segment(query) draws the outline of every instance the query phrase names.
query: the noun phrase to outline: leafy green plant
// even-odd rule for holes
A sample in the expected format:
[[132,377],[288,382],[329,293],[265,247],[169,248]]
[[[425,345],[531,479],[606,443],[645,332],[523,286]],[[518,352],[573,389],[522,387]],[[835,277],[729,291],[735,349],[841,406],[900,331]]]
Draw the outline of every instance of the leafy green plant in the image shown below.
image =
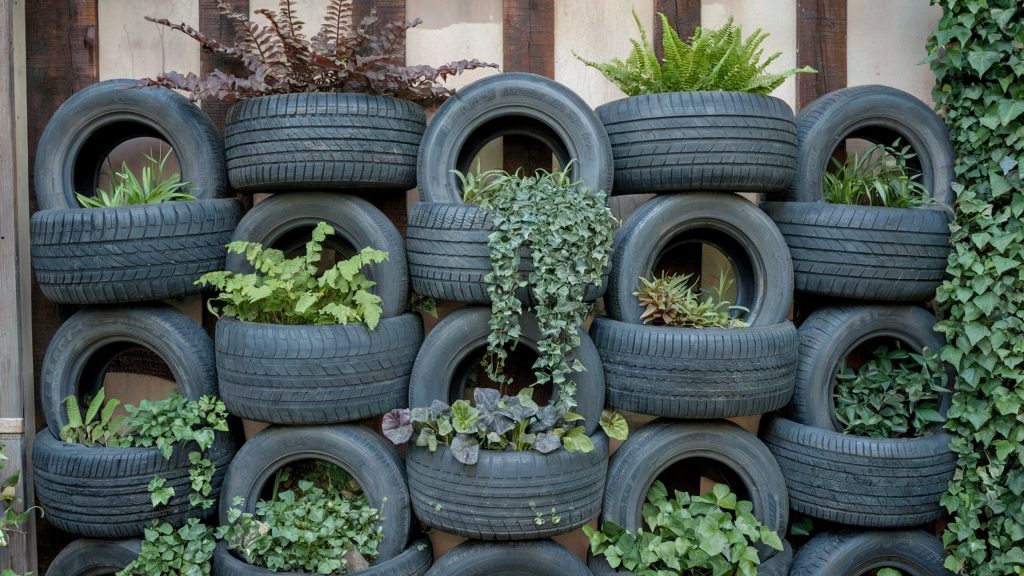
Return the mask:
[[[8,547],[8,531],[17,531],[20,526],[29,520],[34,510],[43,510],[37,506],[19,512],[15,511],[20,502],[17,498],[17,489],[20,479],[20,470],[0,478],[0,548]],[[5,467],[8,458],[4,452],[5,445],[0,442],[0,472]],[[31,576],[30,572],[24,576]]]
[[[279,470],[275,476],[272,499],[257,501],[255,513],[242,513],[237,507],[228,511],[231,524],[218,528],[217,533],[240,558],[251,565],[263,567],[275,572],[298,571],[320,574],[345,574],[366,568],[375,559],[382,535],[378,510],[371,506],[352,477],[337,467],[318,461],[311,472],[299,476],[290,466]],[[244,504],[239,498],[234,505]]]
[[944,367],[936,354],[916,354],[899,348],[891,349],[883,345],[873,351],[872,358],[856,370],[842,363],[836,376],[834,396],[836,405],[835,412],[846,433],[879,438],[917,437],[926,434],[934,424],[945,420],[938,410],[942,394],[949,391],[944,387],[947,376]]
[[235,28],[236,36],[232,44],[223,44],[186,24],[174,24],[165,19],[146,19],[186,34],[199,42],[204,49],[235,62],[249,73],[237,76],[218,69],[202,77],[190,72],[185,77],[176,72],[166,72],[146,83],[189,91],[195,100],[210,98],[233,100],[275,94],[314,92],[350,92],[386,95],[428,104],[442,101],[453,93],[439,82],[467,70],[498,65],[472,60],[458,60],[436,68],[425,65],[405,66],[404,38],[408,29],[419,24],[422,20],[379,22],[375,8],[360,22],[353,22],[353,4],[351,0],[331,0],[326,6],[323,25],[316,35],[307,38],[303,33],[304,22],[298,19],[294,0],[280,0],[278,12],[266,9],[255,10],[268,22],[262,26],[250,20],[247,13],[235,12],[227,2],[217,0],[219,9]]
[[663,274],[650,280],[640,277],[641,288],[633,294],[639,298],[640,305],[645,308],[641,318],[645,324],[649,324],[676,327],[707,328],[736,328],[747,327],[748,323],[729,314],[731,310],[748,311],[744,307],[732,305],[722,297],[732,283],[724,273],[720,274],[719,287],[708,290],[699,290],[699,279],[689,282],[691,275]]
[[954,252],[948,259],[947,279],[937,291],[936,305],[946,318],[936,326],[948,343],[940,357],[954,369],[956,377],[946,428],[954,437],[950,446],[958,456],[958,469],[942,502],[953,516],[942,537],[950,553],[945,566],[955,573],[976,576],[1003,576],[1024,571],[1024,520],[1018,512],[1024,508],[1024,375],[1022,371],[1024,332],[1024,280],[1019,271],[1024,262],[1024,187],[1019,166],[1024,154],[1024,70],[1020,59],[1024,25],[1018,0],[932,0],[944,11],[928,44],[928,60],[937,80],[933,93],[936,107],[943,111],[956,155],[956,218],[951,227]]
[[149,154],[145,156],[147,163],[142,169],[141,176],[137,177],[128,166],[127,162],[123,162],[121,170],[113,175],[113,189],[109,192],[98,188],[96,196],[87,196],[76,192],[79,203],[85,208],[102,208],[132,205],[156,204],[174,201],[194,201],[196,197],[183,191],[189,187],[189,182],[181,182],[179,172],[164,176],[165,165],[173,150],[169,151],[158,160]]
[[762,62],[763,49],[761,45],[768,35],[759,29],[744,40],[741,28],[734,25],[731,16],[724,27],[716,30],[698,27],[688,42],[683,41],[664,14],[658,13],[662,26],[663,60],[659,60],[635,11],[633,16],[640,33],[640,40],[631,40],[633,48],[625,61],[616,58],[608,63],[593,62],[576,55],[585,64],[598,70],[628,96],[690,91],[733,91],[768,94],[782,84],[785,79],[798,73],[815,73],[814,69],[806,66],[777,73],[766,73],[767,67],[781,56],[781,52],[774,53]]
[[[381,298],[369,291],[375,284],[361,272],[363,267],[388,260],[388,253],[367,247],[351,258],[337,263],[320,274],[318,268],[325,239],[335,230],[323,221],[314,228],[304,254],[287,260],[282,251],[251,242],[237,241],[227,244],[227,251],[243,255],[256,271],[249,274],[221,271],[206,273],[195,284],[212,286],[221,292],[207,304],[211,312],[245,321],[280,324],[346,324],[363,322],[373,331],[381,318]],[[224,307],[218,308],[214,301],[222,302]]]
[[148,576],[209,576],[211,572],[211,562],[216,545],[214,529],[202,523],[197,518],[189,518],[184,525],[176,529],[171,524],[154,522],[152,526],[145,529],[139,557],[117,573],[117,576],[134,576],[138,574],[144,574]]
[[81,413],[79,402],[77,396],[69,396],[63,400],[69,422],[60,430],[60,437],[63,442],[81,444],[89,446],[98,445],[111,447],[120,446],[125,439],[120,435],[124,420],[123,416],[114,417],[114,413],[120,404],[120,400],[112,399],[104,404],[105,398],[105,389],[101,388],[89,403],[84,419]]
[[[552,383],[558,389],[558,401],[568,409],[575,405],[575,383],[568,377],[571,372],[585,370],[581,363],[570,364],[567,355],[580,344],[579,329],[591,309],[582,299],[586,285],[600,285],[602,272],[609,262],[616,220],[606,205],[604,192],[587,190],[569,176],[574,165],[571,161],[562,171],[537,170],[533,176],[496,170],[477,175],[456,174],[462,183],[464,196],[492,214],[495,229],[488,241],[493,272],[486,277],[491,302],[487,362],[488,377],[500,385],[509,384],[503,370],[510,351],[517,344],[520,334],[519,316],[524,310],[516,295],[516,290],[529,286],[534,301],[533,308],[542,337],[537,344],[539,355],[533,367],[536,384]],[[528,250],[533,262],[533,271],[521,274],[519,270],[521,250]]]
[[612,521],[605,521],[600,531],[584,526],[593,554],[604,556],[612,568],[624,567],[638,576],[659,576],[676,575],[755,576],[760,561],[755,544],[761,542],[778,550],[784,549],[780,537],[753,516],[752,502],[740,500],[726,485],[716,484],[707,495],[699,496],[677,491],[671,500],[664,485],[658,480],[649,491],[642,511],[646,527],[631,533]]
[[[459,399],[450,406],[436,399],[429,407],[393,410],[384,416],[382,428],[385,436],[395,444],[407,443],[415,435],[415,446],[426,447],[433,453],[441,445],[449,446],[454,458],[464,464],[473,466],[478,460],[480,450],[535,451],[546,454],[562,448],[571,451],[589,452],[595,447],[580,423],[583,417],[567,409],[563,402],[541,407],[532,398],[532,388],[524,388],[517,396],[501,396],[499,391],[488,388],[474,388],[474,403]],[[620,414],[606,414],[600,423],[610,437],[625,440],[629,428]]]
[[917,156],[909,145],[901,147],[898,139],[890,146],[876,144],[869,147],[862,154],[852,153],[846,156],[845,163],[835,158],[830,159],[834,170],[823,173],[823,197],[826,202],[836,204],[877,206],[899,208],[907,208],[930,204],[933,200],[929,192],[920,181],[921,172],[908,167],[908,161]]

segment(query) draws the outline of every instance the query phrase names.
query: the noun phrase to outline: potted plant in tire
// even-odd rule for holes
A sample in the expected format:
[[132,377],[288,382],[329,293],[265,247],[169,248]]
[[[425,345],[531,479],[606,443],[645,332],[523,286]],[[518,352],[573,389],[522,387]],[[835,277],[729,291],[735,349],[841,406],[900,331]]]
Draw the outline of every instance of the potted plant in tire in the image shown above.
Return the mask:
[[335,231],[322,221],[314,229],[304,253],[287,260],[281,251],[246,242],[231,242],[228,251],[244,255],[256,271],[252,273],[217,272],[206,274],[196,282],[216,287],[221,293],[210,304],[211,311],[220,317],[215,340],[220,394],[232,414],[258,421],[291,424],[337,423],[367,418],[407,404],[409,375],[422,338],[422,321],[416,313],[381,319],[381,298],[370,291],[374,284],[363,275],[362,268],[388,259],[387,253],[366,246],[356,255],[321,272],[321,254],[325,239]]
[[675,418],[719,418],[767,413],[784,407],[792,397],[798,353],[797,329],[788,321],[762,326],[751,326],[740,319],[745,309],[731,305],[723,299],[730,283],[722,270],[717,288],[701,290],[698,281],[691,282],[690,275],[666,274],[650,279],[640,278],[640,289],[635,293],[643,324],[633,324],[603,317],[595,318],[589,333],[600,354],[605,373],[607,406],[638,413]]
[[659,61],[637,16],[633,13],[641,35],[626,61],[615,59],[605,65],[579,58],[602,73],[629,97],[596,108],[610,138],[615,165],[614,194],[685,191],[778,192],[787,189],[796,167],[796,133],[792,111],[784,101],[767,95],[788,77],[801,72],[815,72],[809,66],[771,74],[765,69],[782,54],[776,53],[761,62],[761,44],[767,35],[759,30],[745,40],[731,19],[718,31],[698,27],[688,43],[681,40],[664,15],[660,14],[665,58]]
[[268,21],[263,27],[249,20],[248,14],[234,12],[227,2],[218,2],[222,12],[234,22],[238,35],[230,47],[208,38],[190,26],[155,18],[150,20],[183,32],[199,42],[203,48],[234,60],[249,73],[241,78],[217,70],[203,77],[168,72],[147,83],[189,91],[196,100],[210,97],[239,102],[229,110],[224,131],[228,176],[233,189],[249,192],[310,188],[368,188],[403,191],[415,187],[418,146],[425,127],[425,113],[419,105],[442,101],[452,93],[439,82],[464,70],[493,65],[464,59],[438,67],[404,65],[404,39],[406,30],[421,21],[378,23],[375,8],[360,22],[353,22],[353,2],[332,0],[326,8],[320,33],[308,38],[302,33],[303,23],[297,19],[294,0],[281,0],[279,12],[263,9],[255,11]]
[[[604,432],[588,436],[579,416],[565,408],[565,404],[553,404],[542,407],[532,400],[532,389],[526,388],[515,396],[503,396],[495,389],[475,388],[473,403],[459,399],[451,405],[436,400],[430,406],[391,411],[383,420],[384,434],[397,445],[415,440],[407,455],[410,494],[416,516],[426,525],[470,538],[485,540],[516,540],[542,538],[574,530],[599,514],[607,464],[608,440]],[[627,433],[624,419],[617,415],[603,420],[604,428],[613,437],[623,439]]]

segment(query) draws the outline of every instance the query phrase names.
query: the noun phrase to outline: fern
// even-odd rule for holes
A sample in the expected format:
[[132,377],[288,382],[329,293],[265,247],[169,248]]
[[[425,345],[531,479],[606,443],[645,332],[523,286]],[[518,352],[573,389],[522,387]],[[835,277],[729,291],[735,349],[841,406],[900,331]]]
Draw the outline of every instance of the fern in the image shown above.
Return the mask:
[[768,34],[759,29],[744,40],[741,28],[734,25],[731,17],[721,29],[706,29],[698,27],[688,42],[683,41],[664,14],[658,13],[662,28],[662,45],[664,57],[660,63],[642,25],[634,10],[633,16],[640,33],[640,40],[631,40],[633,48],[625,61],[616,58],[607,63],[592,62],[576,55],[585,64],[598,70],[628,96],[685,91],[735,91],[762,94],[769,94],[789,77],[799,73],[816,73],[814,69],[806,66],[775,73],[766,72],[767,67],[781,56],[781,52],[774,53],[762,62],[764,51],[761,46]]

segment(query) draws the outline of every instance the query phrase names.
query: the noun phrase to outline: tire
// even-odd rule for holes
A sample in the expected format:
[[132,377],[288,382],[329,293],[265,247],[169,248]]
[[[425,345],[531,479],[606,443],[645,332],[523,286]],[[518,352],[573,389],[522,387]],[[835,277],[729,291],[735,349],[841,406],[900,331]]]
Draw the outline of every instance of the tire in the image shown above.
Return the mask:
[[945,211],[929,208],[892,208],[796,202],[779,202],[762,205],[784,236],[793,260],[796,291],[804,293],[839,298],[878,301],[930,301],[945,275],[947,259],[951,251],[949,224],[950,218]]
[[[765,561],[761,562],[757,569],[757,576],[788,576],[793,559],[793,550],[788,540],[783,540],[784,550],[778,551]],[[588,553],[588,565],[594,576],[635,576],[634,573],[621,567],[617,570],[612,569],[604,556],[594,556]]]
[[[590,453],[570,452],[560,449],[550,453],[481,450],[477,464],[465,465],[456,461],[446,445],[433,452],[424,447],[410,446],[407,458],[410,492],[415,515],[424,525],[476,540],[519,540],[545,538],[574,530],[599,515],[608,461],[608,439],[602,432],[591,436],[595,447]],[[558,516],[557,524],[550,516]],[[544,523],[537,525],[538,518]]]
[[440,558],[427,573],[427,576],[591,576],[589,569],[574,555],[558,543],[547,539],[523,542],[500,543],[482,542],[467,542],[459,545]]
[[601,105],[596,111],[608,133],[615,165],[614,194],[659,193],[689,191],[759,192],[778,192],[789,188],[797,162],[797,138],[793,111],[785,102],[772,96],[734,92],[674,92],[629,97]]
[[628,324],[605,318],[596,318],[591,326],[590,335],[596,346],[604,368],[607,406],[636,413],[675,418],[722,418],[766,413],[786,406],[792,397],[797,356],[797,331],[791,322],[754,328],[700,329]]
[[882,439],[847,435],[802,424],[777,417],[766,428],[764,439],[774,455],[785,477],[792,509],[811,517],[847,525],[875,528],[896,528],[918,526],[942,517],[945,511],[939,502],[955,472],[956,456],[949,448],[950,436],[944,433],[909,439]]
[[[341,258],[348,258],[366,246],[389,252],[388,261],[366,267],[363,271],[366,277],[377,283],[371,291],[382,298],[382,317],[386,318],[400,315],[408,309],[408,268],[402,236],[388,218],[370,203],[357,197],[323,192],[303,192],[274,196],[259,203],[240,220],[232,240],[254,242],[280,249],[289,257],[304,254],[310,231],[318,222],[325,221],[334,228],[336,234],[328,237],[323,247],[335,250]],[[254,270],[241,254],[229,253],[226,260],[227,269],[235,272],[250,273]]]
[[[449,404],[462,397],[466,381],[465,366],[474,353],[485,351],[490,330],[488,325],[491,315],[488,308],[470,307],[456,310],[445,316],[427,335],[414,363],[409,388],[409,407],[429,406],[433,400],[439,400]],[[586,368],[583,372],[571,373],[570,378],[577,386],[575,411],[583,417],[587,434],[592,435],[596,431],[605,402],[605,384],[601,361],[596,348],[586,333],[580,331],[581,345],[566,356],[570,366],[577,360]],[[534,315],[525,313],[520,318],[521,333],[520,344],[536,351],[540,333]],[[558,399],[556,389],[551,400]]]
[[[278,470],[294,462],[311,459],[321,460],[335,465],[345,470],[356,480],[371,504],[381,511],[382,540],[378,549],[380,562],[398,556],[406,548],[411,526],[410,502],[404,465],[393,447],[382,437],[361,426],[355,425],[321,426],[271,427],[258,433],[247,441],[231,463],[224,481],[219,508],[221,526],[229,524],[228,513],[233,507],[252,514],[263,488]],[[245,502],[241,507],[234,505],[234,499],[241,497]]]
[[580,181],[583,188],[611,193],[613,180],[612,158],[608,138],[597,116],[579,96],[566,86],[539,75],[524,73],[500,73],[474,82],[444,103],[433,117],[424,134],[417,166],[417,180],[421,201],[444,203],[462,203],[462,188],[451,170],[458,170],[465,173],[473,169],[472,162],[486,142],[507,135],[528,136],[541,142],[550,148],[563,168],[571,160],[576,160],[573,178]]
[[734,304],[745,307],[750,311],[743,317],[753,326],[770,326],[786,321],[792,300],[793,286],[792,262],[784,238],[772,221],[752,203],[738,196],[709,193],[692,193],[657,197],[641,205],[616,233],[612,267],[605,301],[611,319],[642,325],[641,314],[643,310],[633,293],[640,288],[639,276],[650,277],[658,272],[660,259],[672,250],[689,243],[701,242],[714,246],[729,259],[736,277],[737,300]]
[[947,553],[939,539],[923,531],[913,530],[909,531],[842,532],[827,532],[816,535],[802,547],[796,557],[790,575],[795,576],[858,576],[886,566],[897,569],[905,576],[954,576],[943,565]]
[[49,428],[55,438],[59,438],[61,429],[68,423],[64,401],[68,396],[82,397],[96,392],[103,384],[105,373],[116,356],[127,349],[141,346],[157,354],[173,375],[180,394],[186,399],[197,400],[204,395],[218,396],[213,343],[200,324],[181,312],[167,305],[138,305],[129,307],[106,307],[86,308],[76,313],[60,326],[47,348],[40,376],[42,407]]
[[[388,560],[376,563],[369,568],[351,573],[363,576],[421,576],[426,573],[431,564],[432,558],[432,550],[429,540],[421,539],[414,542],[400,554]],[[218,576],[303,576],[311,573],[301,572],[277,572],[249,564],[237,558],[228,550],[226,542],[220,541],[216,547],[213,558],[213,575]]]
[[226,182],[224,148],[219,132],[202,110],[177,92],[159,87],[140,88],[138,80],[118,79],[96,83],[78,92],[64,102],[49,120],[38,143],[34,173],[35,194],[40,210],[81,208],[74,193],[93,194],[96,189],[102,164],[110,152],[122,142],[139,137],[154,137],[165,141],[172,147],[180,165],[181,181],[191,183],[184,191],[198,198],[209,199],[221,196]]
[[104,541],[80,539],[74,541],[63,549],[50,564],[46,572],[47,576],[104,576],[121,570],[137,558],[140,552],[141,541],[136,539],[117,541]]
[[[90,538],[124,538],[141,537],[154,519],[181,527],[190,516],[206,520],[214,517],[217,509],[201,510],[190,505],[189,453],[197,450],[195,445],[174,448],[170,460],[165,460],[158,448],[118,448],[92,447],[62,442],[47,431],[40,431],[33,444],[32,457],[36,495],[49,523],[63,531]],[[209,451],[209,458],[216,467],[209,498],[217,500],[227,468],[240,443],[233,435],[220,433]],[[153,508],[148,485],[153,476],[163,476],[167,481],[165,486],[175,488],[175,494],[166,506]]]
[[[475,304],[490,304],[485,277],[492,272],[488,239],[494,231],[492,218],[488,212],[475,205],[420,202],[412,206],[409,215],[407,250],[412,289],[415,293],[440,299]],[[605,269],[601,286],[587,285],[584,291],[584,301],[593,302],[603,295],[607,286],[608,269]],[[519,272],[527,276],[533,269],[529,250],[520,250]],[[518,290],[518,298],[525,303],[531,299],[526,288]]]
[[31,239],[32,265],[41,290],[49,301],[66,304],[92,304],[127,303],[183,297],[201,292],[194,282],[202,274],[223,269],[227,244],[243,211],[236,200],[218,199],[96,209],[58,209],[37,211],[31,217]]
[[[836,417],[834,401],[835,379],[841,363],[849,353],[868,341],[882,337],[896,339],[912,352],[920,353],[926,348],[933,353],[938,353],[945,344],[943,336],[933,330],[937,319],[927,310],[912,306],[851,305],[820,309],[808,316],[799,329],[800,354],[796,372],[796,383],[789,417],[796,422],[836,432],[843,432],[844,427]],[[943,414],[950,401],[950,395],[945,393],[939,411]],[[947,385],[952,390],[952,379]]]
[[220,395],[231,414],[247,419],[278,424],[323,424],[348,422],[381,415],[390,410],[407,406],[409,379],[415,357],[423,338],[422,320],[418,314],[409,313],[382,320],[373,332],[363,324],[341,325],[280,325],[243,322],[224,318],[217,323],[216,352]]
[[233,189],[245,192],[269,191],[273,192],[300,189],[374,189],[404,191],[416,187],[416,160],[426,121],[422,107],[412,102],[389,97],[347,93],[302,93],[273,95],[241,100],[229,109],[225,124],[225,147],[228,175]]
[[942,120],[928,105],[907,93],[891,87],[878,85],[866,85],[846,88],[826,94],[804,108],[797,117],[798,157],[796,175],[785,199],[803,202],[819,202],[823,198],[822,176],[829,166],[833,152],[846,138],[859,138],[878,144],[891,145],[898,137],[903,145],[910,145],[918,157],[911,162],[919,163],[922,174],[921,182],[937,202],[951,207],[953,201],[954,155],[946,127]]
[[[635,531],[644,526],[642,511],[649,489],[662,473],[675,463],[699,458],[713,461],[729,470],[743,486],[730,486],[740,498],[752,501],[754,517],[781,536],[787,533],[789,506],[784,477],[772,455],[756,436],[729,422],[680,423],[669,421],[656,421],[635,431],[611,458],[605,491],[602,521],[613,521],[628,530]],[[776,550],[758,543],[759,556],[765,561],[775,555]]]

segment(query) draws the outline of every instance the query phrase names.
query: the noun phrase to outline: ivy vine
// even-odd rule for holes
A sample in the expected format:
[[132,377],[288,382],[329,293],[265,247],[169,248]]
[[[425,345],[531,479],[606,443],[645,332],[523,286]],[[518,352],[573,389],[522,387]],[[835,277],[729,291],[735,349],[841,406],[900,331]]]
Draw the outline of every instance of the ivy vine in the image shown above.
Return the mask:
[[946,318],[937,326],[949,343],[941,352],[942,359],[956,368],[957,376],[947,427],[953,434],[952,449],[958,454],[958,470],[942,502],[954,517],[942,536],[950,553],[945,565],[953,572],[975,576],[1024,575],[1024,382],[1024,273],[1024,194],[1018,165],[1024,158],[1024,12],[1019,0],[931,0],[945,11],[928,45],[928,59],[938,81],[933,93],[938,108],[943,111],[957,155],[956,218],[951,227],[955,249],[948,261],[948,278],[938,290],[937,303]]

